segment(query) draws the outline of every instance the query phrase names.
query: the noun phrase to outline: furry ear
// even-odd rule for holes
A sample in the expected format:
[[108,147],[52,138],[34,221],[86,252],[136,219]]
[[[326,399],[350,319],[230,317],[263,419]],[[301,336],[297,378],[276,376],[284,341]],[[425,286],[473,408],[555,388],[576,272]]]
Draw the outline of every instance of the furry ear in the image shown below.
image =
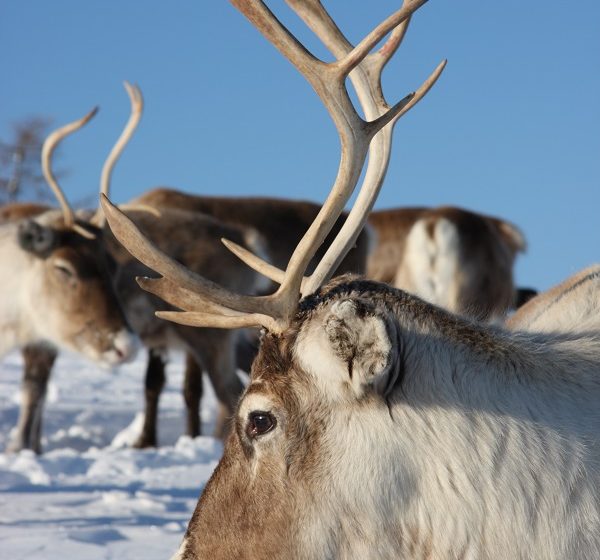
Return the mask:
[[347,364],[350,382],[358,396],[362,395],[367,387],[371,387],[385,398],[394,386],[400,374],[400,344],[396,323],[380,314],[366,302],[354,300],[340,300],[330,306],[330,314],[325,323],[325,331],[332,349],[342,361]]
[[21,248],[40,257],[46,257],[54,246],[57,239],[57,233],[52,229],[44,226],[33,220],[29,219],[20,223],[18,229],[18,243]]
[[498,232],[513,253],[525,252],[527,248],[527,243],[524,235],[517,226],[505,220],[495,219],[494,224]]

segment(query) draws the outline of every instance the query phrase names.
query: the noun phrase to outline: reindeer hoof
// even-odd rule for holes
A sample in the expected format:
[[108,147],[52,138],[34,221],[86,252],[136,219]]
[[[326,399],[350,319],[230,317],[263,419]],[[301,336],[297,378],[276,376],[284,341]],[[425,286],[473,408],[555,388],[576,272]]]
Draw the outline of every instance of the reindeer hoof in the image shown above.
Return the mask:
[[147,436],[142,435],[134,442],[132,447],[138,449],[142,449],[154,447],[158,447],[157,446],[156,438],[147,437]]

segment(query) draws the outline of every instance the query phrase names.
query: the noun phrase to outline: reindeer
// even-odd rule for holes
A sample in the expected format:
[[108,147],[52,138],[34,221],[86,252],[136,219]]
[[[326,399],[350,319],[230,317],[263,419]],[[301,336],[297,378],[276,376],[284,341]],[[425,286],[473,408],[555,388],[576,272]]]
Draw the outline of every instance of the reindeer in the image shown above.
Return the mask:
[[562,331],[584,330],[594,319],[598,319],[596,311],[598,307],[595,303],[600,292],[600,266],[596,265],[588,268],[576,274],[552,289],[531,299],[506,320],[505,325],[513,330],[543,331],[547,332]]
[[[160,313],[160,317],[188,325],[229,328],[259,324],[264,332],[249,384],[239,404],[224,455],[204,490],[175,559],[226,558],[473,558],[586,559],[600,556],[600,458],[598,400],[600,396],[600,291],[591,298],[572,297],[587,310],[585,323],[570,332],[513,331],[469,321],[398,289],[372,281],[341,277],[323,285],[366,219],[365,200],[374,198],[385,173],[383,162],[389,153],[392,122],[423,94],[423,89],[389,109],[378,83],[383,65],[394,52],[399,29],[425,0],[409,0],[353,48],[317,0],[287,0],[291,7],[323,41],[337,59],[327,65],[307,51],[260,0],[231,0],[235,7],[303,74],[317,92],[336,124],[342,145],[340,171],[321,212],[295,250],[284,273],[228,243],[242,259],[281,284],[276,293],[263,297],[237,295],[194,274],[151,244],[126,216],[104,198],[102,203],[111,228],[127,249],[161,275],[159,279],[140,279],[140,286],[177,306],[181,311]],[[346,223],[311,276],[303,278],[304,270],[357,184],[368,148],[371,154],[364,182]],[[358,115],[344,86],[349,75],[363,104],[372,103],[379,109],[366,122]],[[391,36],[378,53],[367,54],[390,31]]]
[[110,258],[105,251],[102,231],[93,225],[76,218],[47,164],[48,159],[61,140],[87,123],[96,114],[95,109],[81,119],[55,130],[45,141],[42,152],[43,173],[62,206],[62,211],[48,209],[41,205],[15,204],[3,207],[0,222],[0,259],[3,290],[0,299],[0,356],[16,347],[24,347],[26,370],[24,378],[21,407],[16,436],[10,447],[15,450],[28,447],[40,452],[41,417],[48,375],[59,347],[67,348],[108,366],[118,365],[133,358],[137,347],[136,338],[128,326],[114,292],[108,272]]
[[[148,376],[152,383],[146,385],[147,414],[142,432],[135,446],[156,445],[156,420],[159,394],[164,380],[162,354],[170,348],[181,348],[187,351],[196,366],[188,369],[201,373],[200,366],[207,371],[223,409],[221,417],[217,423],[216,434],[222,434],[226,428],[225,417],[233,412],[243,386],[236,373],[234,350],[235,332],[212,329],[202,331],[178,325],[168,325],[154,316],[155,311],[169,308],[159,300],[141,291],[134,280],[134,276],[148,274],[150,270],[131,257],[114,238],[108,228],[104,229],[104,218],[101,211],[80,213],[88,227],[102,233],[103,249],[109,253],[114,264],[110,274],[118,296],[130,324],[149,351]],[[141,204],[131,203],[122,206],[142,229],[160,246],[177,256],[189,268],[200,272],[213,280],[245,293],[253,293],[256,284],[261,282],[257,275],[242,264],[220,243],[220,238],[232,236],[239,243],[256,251],[262,252],[260,237],[252,230],[226,225],[208,216],[172,209],[161,211],[161,221],[156,220],[157,212]],[[42,342],[23,347],[24,366],[24,387],[32,406],[22,408],[22,420],[18,424],[15,448],[30,447],[40,452],[40,428],[34,421],[34,416],[41,418],[43,401],[37,397],[44,394],[57,351]],[[140,121],[143,108],[143,101],[139,87],[124,83],[131,102],[130,118],[103,166],[101,177],[101,192],[108,192],[113,168]],[[200,396],[199,381],[196,377],[185,380],[184,395],[188,410],[187,421],[187,433],[193,436],[200,434],[199,400]],[[16,220],[48,210],[39,204],[13,204],[3,207],[1,214],[5,221]],[[43,163],[49,182],[51,175],[51,149],[43,152]],[[36,380],[35,384],[28,383],[31,378]]]
[[528,296],[523,289],[515,290],[512,272],[515,256],[526,249],[525,237],[516,226],[505,220],[454,207],[433,208],[399,208],[372,212],[368,221],[376,237],[375,247],[368,258],[367,277],[403,289],[454,312],[481,320],[501,320],[509,309],[521,305],[523,296]]

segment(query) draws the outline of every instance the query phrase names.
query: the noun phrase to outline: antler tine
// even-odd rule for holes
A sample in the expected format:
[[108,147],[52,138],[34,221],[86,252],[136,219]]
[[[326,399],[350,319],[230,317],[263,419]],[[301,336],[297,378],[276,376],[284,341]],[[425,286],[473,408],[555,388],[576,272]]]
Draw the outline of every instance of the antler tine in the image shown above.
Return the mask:
[[240,314],[236,316],[231,316],[219,315],[202,312],[187,312],[159,311],[155,313],[157,317],[180,324],[190,326],[199,326],[217,328],[225,328],[229,329],[260,326],[264,327],[272,333],[276,333],[281,332],[282,328],[280,324],[271,317],[261,314]]
[[[143,113],[144,103],[142,93],[140,89],[137,85],[132,85],[125,80],[124,85],[130,100],[131,109],[129,118],[120,136],[114,145],[105,162],[102,169],[100,183],[100,194],[109,195],[111,179],[113,170],[124,149],[129,142],[139,124]],[[91,221],[100,227],[103,225],[104,219],[100,206]]]
[[77,224],[75,220],[75,215],[70,205],[58,183],[52,171],[51,162],[53,153],[60,142],[67,136],[83,127],[86,124],[95,116],[98,111],[98,107],[95,107],[83,117],[59,128],[51,133],[46,139],[43,145],[41,155],[41,164],[44,177],[54,193],[61,207],[63,213],[65,226],[75,231],[84,237],[89,238],[94,238],[93,234]]
[[201,316],[205,319],[201,326],[212,327],[222,327],[227,323],[229,328],[261,325],[267,328],[272,332],[278,332],[280,326],[273,318],[263,314],[238,312],[217,304],[197,293],[181,287],[165,278],[154,279],[138,277],[137,282],[143,289],[159,297],[165,301],[181,309],[189,310],[184,312],[159,312],[157,316],[187,325],[192,324],[198,326],[198,321]]
[[337,63],[343,73],[347,76],[364,59],[382,38],[408,18],[429,0],[405,0],[400,10],[398,10],[381,23],[374,29],[355,47],[342,59]]
[[[367,119],[375,119],[386,110],[390,108],[384,98],[381,88],[380,78],[383,68],[391,58],[401,44],[411,19],[410,15],[394,28],[384,46],[378,51],[367,56],[360,65],[361,72],[351,71],[350,76],[352,81],[359,80],[367,84],[361,74],[372,72],[377,76],[368,82],[368,89],[362,87],[358,93]],[[353,45],[346,38],[319,0],[286,0],[286,2],[334,55],[341,59],[353,49]],[[372,110],[374,103],[380,107],[380,112]],[[364,95],[371,89],[371,96]]]
[[[230,240],[223,238],[220,240],[230,251],[251,268],[273,281],[279,284],[284,282],[285,272],[273,265],[267,262],[250,251]],[[306,283],[310,277],[304,277],[302,281],[301,291],[303,294],[306,288]]]
[[311,84],[331,115],[340,136],[341,148],[340,164],[335,182],[321,210],[292,255],[282,283],[276,294],[281,303],[279,307],[283,317],[289,319],[295,310],[303,276],[308,264],[338,218],[358,181],[371,140],[376,133],[401,112],[406,104],[405,99],[369,123],[365,121],[357,114],[345,87],[344,80],[354,67],[362,61],[372,47],[366,48],[371,43],[375,44],[394,27],[406,19],[427,0],[409,0],[403,7],[381,24],[342,60],[327,64],[310,54],[277,19],[261,0],[231,0],[234,5],[254,24],[268,40],[286,56]]

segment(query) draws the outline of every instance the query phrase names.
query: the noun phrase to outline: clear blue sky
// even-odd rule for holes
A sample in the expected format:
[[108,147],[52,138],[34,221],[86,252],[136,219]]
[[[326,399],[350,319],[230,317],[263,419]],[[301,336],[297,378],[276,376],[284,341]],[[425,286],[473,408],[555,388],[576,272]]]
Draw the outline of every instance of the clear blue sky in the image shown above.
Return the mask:
[[[339,153],[336,132],[315,94],[284,58],[225,0],[160,2],[156,1],[4,0],[0,6],[0,44],[2,76],[0,91],[0,138],[7,138],[10,123],[30,115],[50,115],[56,125],[78,118],[96,103],[102,108],[92,124],[63,144],[61,165],[70,171],[63,184],[70,199],[79,199],[96,190],[102,163],[128,116],[129,106],[121,81],[138,82],[147,104],[142,125],[113,173],[113,198],[123,202],[153,186],[168,185],[198,193],[234,195],[266,195],[323,200],[337,169]],[[529,252],[518,260],[517,279],[522,284],[546,288],[584,266],[599,261],[600,195],[600,3],[596,0],[582,0],[576,3],[542,1],[432,0],[416,15],[403,45],[384,75],[386,97],[393,102],[419,85],[441,58],[449,58],[448,68],[428,97],[396,126],[392,161],[377,207],[453,204],[504,217],[521,226],[529,241]],[[355,42],[400,4],[390,0],[336,0],[325,3],[349,37]],[[317,44],[281,0],[269,3],[274,11],[313,48]]]

